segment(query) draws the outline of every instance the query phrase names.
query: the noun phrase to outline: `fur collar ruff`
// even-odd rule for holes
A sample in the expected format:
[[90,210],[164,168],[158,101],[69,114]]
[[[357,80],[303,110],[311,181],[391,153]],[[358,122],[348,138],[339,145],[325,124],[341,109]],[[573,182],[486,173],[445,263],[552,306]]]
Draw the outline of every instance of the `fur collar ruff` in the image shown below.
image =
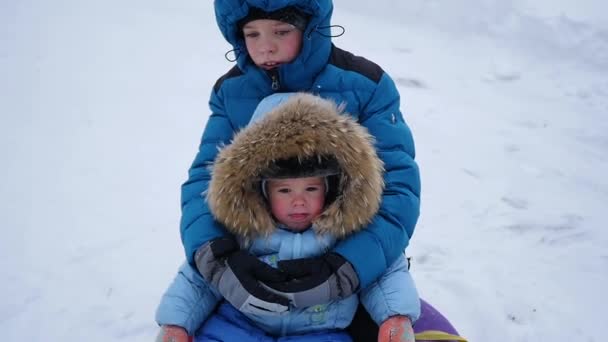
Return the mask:
[[309,94],[299,93],[275,108],[259,121],[251,124],[236,134],[231,144],[221,149],[212,168],[212,176],[207,195],[209,207],[216,219],[235,235],[248,239],[269,235],[275,230],[276,224],[259,189],[260,174],[276,160],[294,157],[303,158],[319,155],[335,155],[342,171],[341,191],[337,197],[313,223],[317,234],[331,234],[338,238],[342,238],[360,230],[369,223],[378,210],[384,185],[383,178],[383,164],[376,153],[373,138],[364,127],[359,124],[333,102]]

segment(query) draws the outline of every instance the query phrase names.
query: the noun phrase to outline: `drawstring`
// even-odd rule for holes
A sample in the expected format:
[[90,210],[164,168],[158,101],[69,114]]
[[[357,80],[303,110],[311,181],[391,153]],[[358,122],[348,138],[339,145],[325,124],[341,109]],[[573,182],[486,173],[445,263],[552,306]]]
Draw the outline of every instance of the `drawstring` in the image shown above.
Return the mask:
[[[226,60],[230,61],[228,62],[233,62],[237,61],[238,58],[240,53],[239,49],[232,49],[228,51],[227,51],[224,56]],[[229,56],[230,53],[232,53],[234,54],[234,58],[232,60]]]
[[[345,34],[345,29],[344,27],[340,25],[336,25],[320,26],[317,25],[313,30],[311,30],[307,36],[307,39],[311,39],[312,33],[317,32],[324,37],[333,38],[339,37]],[[335,35],[331,35],[331,29],[333,28],[340,28],[341,32]],[[324,30],[326,29],[330,29],[330,34],[326,34],[320,31],[320,30]]]

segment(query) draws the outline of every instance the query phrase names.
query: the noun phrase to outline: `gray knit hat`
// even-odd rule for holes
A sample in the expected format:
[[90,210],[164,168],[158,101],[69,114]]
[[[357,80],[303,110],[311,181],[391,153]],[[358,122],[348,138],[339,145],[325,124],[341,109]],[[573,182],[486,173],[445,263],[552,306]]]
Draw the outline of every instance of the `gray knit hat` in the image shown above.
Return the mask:
[[304,159],[300,159],[295,157],[275,161],[270,167],[262,172],[262,179],[276,179],[293,178],[316,177],[322,177],[340,174],[340,168],[335,156],[312,156]]
[[237,23],[239,32],[242,33],[243,26],[252,21],[262,19],[269,19],[281,21],[292,25],[303,32],[308,24],[309,16],[293,6],[288,6],[271,12],[267,12],[261,9],[254,7],[250,9],[248,14]]

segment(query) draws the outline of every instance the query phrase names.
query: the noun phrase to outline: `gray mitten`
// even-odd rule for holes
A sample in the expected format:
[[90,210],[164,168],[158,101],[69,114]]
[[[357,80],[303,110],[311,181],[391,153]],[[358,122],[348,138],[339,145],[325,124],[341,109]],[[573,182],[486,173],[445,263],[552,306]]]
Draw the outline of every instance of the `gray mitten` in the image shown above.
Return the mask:
[[268,314],[286,312],[289,308],[289,300],[285,297],[275,293],[262,286],[260,282],[277,283],[285,282],[287,279],[284,273],[268,265],[246,251],[240,249],[238,244],[234,239],[226,237],[210,241],[199,248],[195,255],[196,266],[203,278],[215,287],[225,299],[240,311],[261,314]]
[[318,257],[279,261],[278,265],[279,269],[286,273],[291,280],[287,282],[275,283],[266,282],[267,285],[278,294],[285,296],[290,299],[291,304],[298,308],[326,303],[352,295],[359,288],[359,279],[357,274],[352,265],[340,255],[335,253],[328,253]]

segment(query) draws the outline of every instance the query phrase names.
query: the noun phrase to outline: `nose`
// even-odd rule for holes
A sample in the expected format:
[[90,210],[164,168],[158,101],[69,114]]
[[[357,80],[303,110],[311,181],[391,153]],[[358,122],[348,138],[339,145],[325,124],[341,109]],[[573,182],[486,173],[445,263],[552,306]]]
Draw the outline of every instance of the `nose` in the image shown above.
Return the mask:
[[266,38],[262,38],[259,43],[259,52],[263,54],[271,54],[275,52],[276,52],[276,44],[272,39]]
[[292,201],[292,205],[295,206],[304,206],[306,202],[306,201],[303,195],[297,194],[293,197]]

